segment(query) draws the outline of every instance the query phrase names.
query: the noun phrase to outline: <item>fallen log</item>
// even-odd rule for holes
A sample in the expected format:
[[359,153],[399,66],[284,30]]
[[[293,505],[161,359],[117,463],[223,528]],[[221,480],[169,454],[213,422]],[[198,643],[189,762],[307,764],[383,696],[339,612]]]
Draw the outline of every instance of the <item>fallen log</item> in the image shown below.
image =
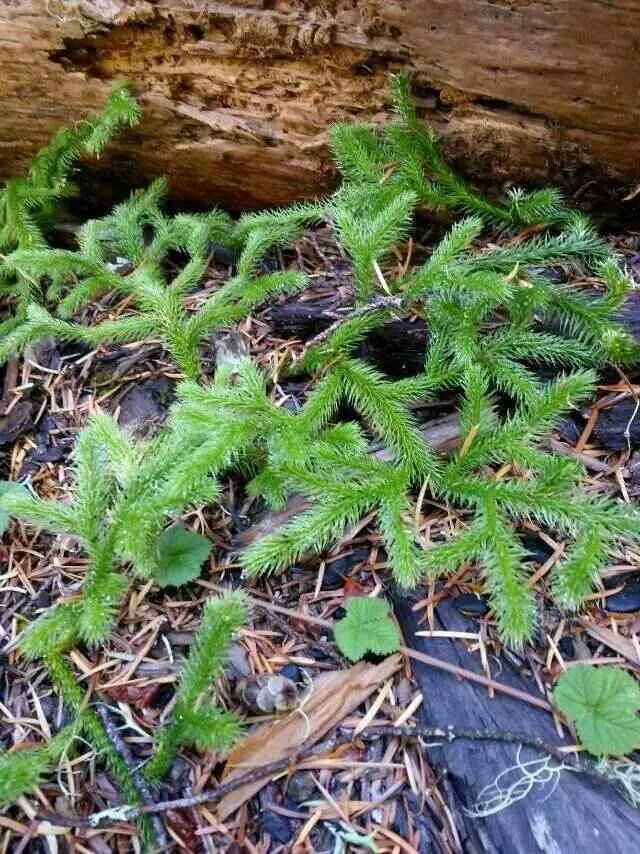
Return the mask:
[[640,68],[634,36],[640,22],[640,9],[634,0],[516,0],[365,0],[245,2],[228,3],[177,0],[0,0],[0,102],[4,117],[0,131],[0,181],[23,172],[32,157],[58,127],[100,109],[114,80],[131,79],[145,111],[143,123],[112,146],[86,176],[93,187],[118,195],[163,173],[169,177],[173,196],[183,202],[210,205],[216,202],[242,209],[285,202],[326,192],[335,179],[329,149],[329,124],[340,119],[382,123],[392,118],[388,89],[389,72],[411,73],[420,115],[435,126],[456,166],[500,192],[506,183],[551,183],[621,199],[640,178],[640,138],[636,131],[640,117]]

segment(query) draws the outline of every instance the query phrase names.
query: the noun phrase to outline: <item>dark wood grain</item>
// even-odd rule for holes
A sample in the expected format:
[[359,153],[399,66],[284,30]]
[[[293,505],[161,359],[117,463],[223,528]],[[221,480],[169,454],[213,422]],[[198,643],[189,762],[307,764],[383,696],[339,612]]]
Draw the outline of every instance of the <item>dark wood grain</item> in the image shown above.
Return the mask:
[[[609,786],[594,784],[583,776],[568,772],[562,774],[558,783],[535,788],[527,797],[493,816],[476,820],[465,815],[464,808],[470,809],[483,787],[492,782],[500,772],[515,764],[517,747],[498,743],[468,742],[449,744],[429,749],[429,761],[448,772],[453,790],[461,808],[458,812],[465,853],[470,854],[579,854],[619,854],[637,849],[640,844],[640,812],[632,808]],[[413,673],[424,696],[421,717],[425,725],[486,728],[508,731],[523,731],[542,738],[552,744],[561,744],[551,715],[531,705],[500,695],[490,698],[486,691],[442,671],[412,662]],[[462,640],[426,639],[415,636],[418,624],[409,599],[399,595],[394,597],[393,606],[408,646],[464,668],[482,673],[479,654],[467,652]],[[436,609],[438,628],[451,631],[477,631],[477,624],[457,610],[448,600]],[[492,669],[501,682],[540,696],[533,678],[518,674],[502,656],[499,664],[492,659]],[[521,761],[538,757],[531,750],[522,749]]]

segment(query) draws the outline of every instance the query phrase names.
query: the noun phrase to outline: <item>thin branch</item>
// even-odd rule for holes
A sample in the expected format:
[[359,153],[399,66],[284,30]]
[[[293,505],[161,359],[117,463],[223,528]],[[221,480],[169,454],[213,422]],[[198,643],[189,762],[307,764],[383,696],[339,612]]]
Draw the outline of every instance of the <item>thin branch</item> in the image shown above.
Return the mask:
[[[101,826],[106,822],[129,821],[144,815],[155,814],[170,810],[190,808],[203,804],[213,805],[232,792],[246,785],[286,770],[291,771],[297,763],[319,752],[318,745],[313,745],[301,751],[294,757],[286,757],[253,769],[213,789],[188,797],[170,800],[142,806],[124,805],[93,814],[85,819],[50,815],[42,816],[41,820],[59,826],[94,828]],[[593,761],[570,756],[559,747],[524,733],[462,728],[417,726],[405,727],[387,725],[376,728],[374,732],[362,734],[358,738],[371,739],[387,736],[427,739],[431,742],[446,744],[461,740],[472,741],[492,741],[526,746],[556,759],[565,765],[571,761],[571,770],[587,774],[600,782],[609,782],[605,773],[599,770]],[[321,753],[325,754],[353,740],[353,734],[343,734],[321,744]]]
[[[146,780],[139,769],[138,764],[128,745],[119,732],[117,727],[110,714],[109,707],[106,703],[100,701],[95,704],[95,710],[102,720],[108,737],[126,765],[136,788],[145,807],[153,807],[155,800]],[[157,843],[162,848],[169,847],[170,841],[162,820],[159,815],[152,813],[150,818]]]
[[197,795],[142,806],[126,805],[117,806],[94,814],[86,818],[70,818],[63,816],[50,815],[42,816],[41,820],[58,826],[92,828],[99,827],[105,822],[131,821],[145,814],[163,812],[168,810],[189,808],[205,803],[212,804],[218,802],[226,795],[247,784],[287,769],[291,764],[309,757],[319,750],[325,753],[330,752],[340,745],[351,741],[351,735],[326,741],[319,747],[315,745],[301,751],[294,757],[283,758],[251,770],[225,783],[220,784],[216,789],[203,792]]

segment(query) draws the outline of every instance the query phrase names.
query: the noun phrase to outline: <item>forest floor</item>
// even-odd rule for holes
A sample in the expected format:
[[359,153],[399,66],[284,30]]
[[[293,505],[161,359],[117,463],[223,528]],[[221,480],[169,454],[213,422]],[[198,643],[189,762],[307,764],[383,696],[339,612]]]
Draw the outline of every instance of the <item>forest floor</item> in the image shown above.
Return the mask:
[[[375,732],[388,725],[403,727],[428,720],[439,701],[406,655],[352,665],[339,654],[328,625],[343,614],[348,597],[393,589],[379,540],[367,517],[329,552],[247,587],[254,601],[251,619],[233,647],[229,669],[217,690],[227,706],[242,715],[253,738],[249,767],[239,751],[230,761],[242,772],[286,757],[295,734],[306,727],[309,743],[331,740],[326,749],[261,780],[254,795],[245,786],[216,804],[167,809],[161,814],[174,851],[312,852],[354,850],[457,853],[469,849],[459,796],[435,754],[415,739]],[[9,363],[0,377],[0,478],[28,478],[42,496],[64,498],[72,491],[71,461],[74,438],[96,406],[110,412],[141,437],[152,435],[164,422],[180,376],[160,345],[151,341],[89,351],[50,340]],[[110,641],[98,649],[75,648],[70,658],[89,702],[100,700],[138,763],[150,753],[155,728],[170,712],[177,665],[189,647],[204,599],[220,589],[241,584],[235,551],[273,521],[245,494],[241,480],[229,476],[220,504],[184,517],[184,521],[214,541],[214,553],[201,578],[177,590],[135,580]],[[614,553],[582,617],[568,617],[555,607],[546,582],[564,546],[532,526],[523,536],[536,568],[529,582],[537,588],[541,609],[537,639],[516,657],[500,645],[481,577],[473,566],[419,591],[409,609],[420,624],[422,649],[442,638],[437,612],[447,602],[468,620],[467,630],[449,632],[446,640],[463,660],[462,673],[446,677],[455,685],[469,669],[487,680],[473,689],[485,699],[498,691],[506,660],[531,676],[532,697],[547,701],[559,672],[577,662],[608,661],[640,673],[640,554],[628,549]],[[20,657],[14,641],[23,626],[59,600],[78,594],[86,561],[71,539],[47,536],[14,521],[0,546],[0,743],[6,748],[45,742],[66,722],[66,713],[39,663],[30,664]],[[113,821],[100,828],[54,826],[37,821],[45,814],[80,820],[121,802],[122,797],[91,748],[81,743],[36,794],[0,811],[0,852],[49,851],[108,852],[140,849],[135,822]],[[558,452],[579,455],[588,468],[587,488],[634,502],[640,492],[640,376],[604,376],[597,398],[565,423],[554,440]],[[312,288],[292,299],[312,308],[351,292],[348,266],[328,234],[321,229],[299,240],[290,254],[273,256],[273,265],[296,266],[311,275]],[[272,319],[274,306],[249,318],[232,336],[275,380],[274,395],[281,406],[296,407],[304,398],[305,384],[276,380],[287,353],[303,348],[302,334],[290,338]],[[218,785],[225,771],[226,755],[182,750],[157,800],[195,796]],[[460,522],[453,510],[417,496],[416,529],[425,542]],[[229,274],[228,257],[214,253],[207,283],[189,298],[194,307]],[[640,234],[612,236],[633,275],[640,277]],[[419,412],[422,422],[436,421],[455,411],[455,400],[442,398]],[[381,350],[385,369],[407,372],[401,341]],[[116,315],[125,307],[110,296],[90,308],[87,320]],[[428,232],[409,249],[416,258],[440,235]],[[404,616],[396,613],[407,647],[417,642]],[[407,245],[398,252],[398,265],[407,262]],[[572,742],[572,735],[556,720],[556,729]]]

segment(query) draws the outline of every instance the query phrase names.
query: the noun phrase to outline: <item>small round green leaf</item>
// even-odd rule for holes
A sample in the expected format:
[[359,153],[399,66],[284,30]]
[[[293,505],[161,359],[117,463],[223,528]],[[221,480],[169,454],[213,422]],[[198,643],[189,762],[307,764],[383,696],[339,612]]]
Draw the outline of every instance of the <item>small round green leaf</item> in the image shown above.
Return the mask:
[[389,607],[387,602],[381,599],[365,597],[357,597],[349,600],[347,607],[347,615],[334,625],[334,635],[340,651],[352,661],[359,661],[369,652],[379,655],[388,655],[398,650],[401,640],[398,628],[389,615]]
[[212,542],[205,537],[180,525],[176,525],[167,529],[162,535],[159,542],[159,554],[158,563],[154,576],[160,587],[177,586],[187,583],[198,577],[203,563],[208,559],[212,549]]
[[572,668],[562,675],[555,690],[555,699],[559,708],[567,717],[575,722],[580,742],[594,755],[610,754],[623,755],[631,751],[640,744],[640,717],[636,714],[640,706],[640,687],[634,678],[623,670],[612,667],[597,668],[592,666],[580,665]]

